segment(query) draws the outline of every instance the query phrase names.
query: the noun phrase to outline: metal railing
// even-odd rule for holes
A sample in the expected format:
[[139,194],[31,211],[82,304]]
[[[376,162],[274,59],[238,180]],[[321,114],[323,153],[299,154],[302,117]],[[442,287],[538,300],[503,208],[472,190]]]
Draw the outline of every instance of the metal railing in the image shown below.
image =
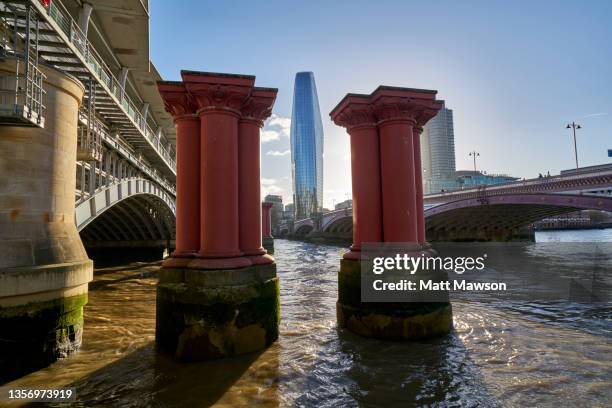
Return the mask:
[[0,44],[0,56],[6,56],[14,59],[14,68],[11,73],[0,73],[0,115],[5,121],[23,124],[31,124],[44,127],[44,107],[43,99],[45,94],[43,83],[46,77],[38,68],[38,22],[35,11],[30,7],[19,9],[4,6],[0,11],[4,14],[0,15],[0,31],[2,31],[2,40]]
[[145,160],[142,156],[135,154],[131,148],[127,146],[119,139],[112,136],[108,128],[100,121],[94,117],[88,117],[87,113],[82,110],[79,113],[79,122],[83,128],[88,128],[97,133],[97,138],[101,143],[103,142],[109,145],[128,161],[144,174],[154,180],[170,193],[176,196],[176,189],[169,181],[161,176],[158,171],[149,164]]
[[54,21],[77,51],[82,59],[86,62],[88,67],[101,83],[116,100],[117,104],[131,120],[160,155],[170,166],[176,172],[176,164],[174,159],[169,152],[159,141],[156,135],[147,123],[137,106],[126,93],[124,89],[100,56],[91,45],[78,25],[72,18],[61,2],[57,0],[53,0],[47,10],[48,16]]

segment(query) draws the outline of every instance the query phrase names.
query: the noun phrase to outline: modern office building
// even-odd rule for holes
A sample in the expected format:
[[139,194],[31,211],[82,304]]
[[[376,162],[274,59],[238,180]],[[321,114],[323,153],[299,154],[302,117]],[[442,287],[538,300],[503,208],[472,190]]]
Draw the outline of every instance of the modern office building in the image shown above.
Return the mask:
[[429,121],[424,128],[421,137],[421,154],[423,178],[423,189],[425,194],[437,193],[443,190],[448,191],[459,188],[455,175],[456,170],[453,121],[453,110],[443,107],[436,116]]
[[290,139],[291,139],[291,157],[295,212],[295,220],[307,218],[318,212],[322,212],[323,194],[323,130],[314,75],[312,72],[300,72],[296,74],[295,82]]

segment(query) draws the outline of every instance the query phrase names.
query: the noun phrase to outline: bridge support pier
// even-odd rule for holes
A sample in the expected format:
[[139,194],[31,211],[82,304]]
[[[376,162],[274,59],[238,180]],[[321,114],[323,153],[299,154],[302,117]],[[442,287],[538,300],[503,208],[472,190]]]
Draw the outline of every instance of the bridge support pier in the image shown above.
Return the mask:
[[263,246],[269,254],[274,254],[274,239],[271,232],[271,209],[274,204],[267,202],[261,203],[262,209],[262,234]]
[[419,129],[438,112],[442,104],[435,99],[435,91],[385,87],[381,86],[370,95],[348,94],[329,115],[337,125],[347,128],[351,143],[351,163],[353,190],[353,244],[342,260],[338,278],[337,322],[341,326],[361,336],[388,339],[417,339],[433,337],[448,333],[452,327],[452,310],[449,302],[423,303],[375,303],[361,302],[361,261],[367,255],[361,251],[363,243],[388,243],[401,244],[402,252],[412,256],[434,252],[424,239],[424,225],[423,212],[417,209],[423,202],[422,187],[416,179],[421,175],[420,161],[414,157],[420,150],[419,144],[414,141]]
[[[93,263],[88,258],[75,225],[74,188],[76,179],[77,131],[77,114],[84,92],[82,84],[72,77],[47,67],[41,67],[46,76],[44,83],[46,108],[44,128],[3,126],[0,139],[0,259],[0,383],[41,368],[61,357],[65,357],[80,347],[83,329],[83,306],[87,303],[88,283],[93,278]],[[7,59],[0,62],[0,75],[14,75],[14,60]]]
[[[270,114],[277,90],[254,87],[255,78],[250,76],[182,71],[183,83],[159,83],[159,89],[168,111],[174,115],[185,106],[190,106],[193,115],[196,109],[200,120],[200,168],[191,172],[187,169],[177,168],[177,179],[196,180],[200,183],[199,250],[193,257],[173,256],[166,260],[161,270],[157,291],[156,339],[157,347],[181,360],[193,361],[220,358],[260,350],[270,345],[278,336],[279,314],[279,285],[274,258],[267,254],[262,245],[259,157],[259,129]],[[181,200],[194,200],[177,190],[177,220],[185,207],[179,204]],[[183,99],[170,97],[168,86],[181,91]],[[177,99],[181,100],[181,109],[174,108]]]

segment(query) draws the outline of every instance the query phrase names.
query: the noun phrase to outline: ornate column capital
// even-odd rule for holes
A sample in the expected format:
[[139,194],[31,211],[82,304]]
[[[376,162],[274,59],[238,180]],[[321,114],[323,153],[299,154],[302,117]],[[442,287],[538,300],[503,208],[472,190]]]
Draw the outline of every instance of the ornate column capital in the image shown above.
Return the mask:
[[416,124],[414,106],[410,98],[394,97],[382,97],[372,103],[372,105],[378,124],[394,120],[407,121],[414,125]]
[[416,127],[419,131],[421,133],[426,123],[434,117],[436,116],[439,111],[444,105],[444,101],[432,101],[428,103],[423,103],[418,106],[416,110],[415,121],[416,119]]
[[165,110],[171,114],[175,120],[185,117],[189,117],[195,113],[196,109],[194,102],[186,90],[182,82],[164,81],[159,81],[157,84],[160,95],[164,103]]
[[375,127],[377,120],[372,106],[369,102],[369,95],[353,94],[348,94],[334,109],[330,114],[331,119],[336,125],[347,128],[349,131],[354,128],[359,127]]
[[379,124],[392,120],[401,120],[411,122],[413,126],[422,127],[430,119],[434,116],[441,107],[443,103],[435,99],[437,91],[422,89],[391,87],[389,86],[379,86],[370,96],[377,118]]
[[263,121],[271,115],[273,106],[277,95],[278,89],[274,88],[268,88],[254,87],[249,97],[245,101],[241,107],[241,113],[242,117],[241,120],[248,120],[255,121],[260,127],[263,126]]
[[225,111],[230,112],[236,115],[240,115],[240,110],[246,100],[249,96],[254,85],[255,76],[188,71],[181,71],[181,73],[186,90],[193,98],[197,106],[198,113],[209,111]]

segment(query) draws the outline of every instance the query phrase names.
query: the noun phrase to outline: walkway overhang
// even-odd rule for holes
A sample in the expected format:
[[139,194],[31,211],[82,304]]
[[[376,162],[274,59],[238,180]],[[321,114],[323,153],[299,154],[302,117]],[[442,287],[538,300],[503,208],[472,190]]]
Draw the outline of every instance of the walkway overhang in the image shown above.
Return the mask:
[[148,0],[87,0],[86,2],[92,5],[96,21],[108,40],[116,58],[122,66],[132,70],[149,72],[149,21]]

